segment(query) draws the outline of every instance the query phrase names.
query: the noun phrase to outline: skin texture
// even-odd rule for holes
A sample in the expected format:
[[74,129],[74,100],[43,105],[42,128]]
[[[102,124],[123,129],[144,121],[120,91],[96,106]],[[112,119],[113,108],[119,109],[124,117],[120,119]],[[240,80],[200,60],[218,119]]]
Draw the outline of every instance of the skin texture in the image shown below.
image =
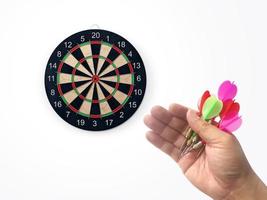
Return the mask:
[[[198,117],[196,112],[178,104],[171,104],[168,110],[160,106],[153,107],[150,114],[145,116],[144,122],[151,130],[147,132],[146,136],[149,141],[158,148],[170,156],[180,167],[189,181],[200,190],[208,195],[212,198],[217,200],[228,199],[240,199],[244,200],[249,199],[267,199],[267,194],[266,187],[263,183],[257,176],[251,168],[239,143],[235,136],[224,132],[214,126],[207,123]],[[197,159],[197,153],[193,152],[186,155],[178,161],[179,150],[185,138],[183,134],[189,125],[206,143],[205,149]]]

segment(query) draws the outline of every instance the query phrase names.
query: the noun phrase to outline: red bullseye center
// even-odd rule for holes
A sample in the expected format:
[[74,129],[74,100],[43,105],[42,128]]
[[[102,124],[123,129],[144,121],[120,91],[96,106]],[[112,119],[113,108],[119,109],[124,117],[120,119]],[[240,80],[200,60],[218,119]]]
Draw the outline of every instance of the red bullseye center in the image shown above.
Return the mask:
[[93,75],[92,78],[92,82],[96,83],[99,82],[99,76],[97,75]]

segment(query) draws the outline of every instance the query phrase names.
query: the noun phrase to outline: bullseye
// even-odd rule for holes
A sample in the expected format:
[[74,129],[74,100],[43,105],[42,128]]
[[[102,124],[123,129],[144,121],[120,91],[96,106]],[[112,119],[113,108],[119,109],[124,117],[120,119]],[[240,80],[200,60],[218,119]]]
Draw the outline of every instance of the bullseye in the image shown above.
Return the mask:
[[98,83],[99,81],[99,76],[97,75],[93,75],[92,78],[92,82],[94,83]]

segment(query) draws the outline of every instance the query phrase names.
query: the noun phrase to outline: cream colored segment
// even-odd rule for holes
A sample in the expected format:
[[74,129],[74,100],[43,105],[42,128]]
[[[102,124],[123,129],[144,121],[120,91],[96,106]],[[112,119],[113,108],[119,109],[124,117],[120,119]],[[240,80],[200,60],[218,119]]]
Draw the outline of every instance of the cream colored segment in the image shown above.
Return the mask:
[[132,81],[132,74],[122,74],[124,75],[120,75],[120,83],[129,84],[133,84]]
[[89,82],[88,82],[76,88],[79,94],[80,94],[90,85],[91,81]]
[[[84,100],[79,110],[79,111],[84,113],[86,114],[90,114],[91,110],[91,105],[92,103],[85,100]],[[91,100],[93,96],[94,84],[95,83],[93,83],[90,88],[85,98],[88,99],[90,99]]]
[[118,90],[117,90],[113,96],[121,105],[128,96],[124,93]]
[[74,82],[87,81],[92,80],[90,79],[92,78],[83,76],[75,75],[74,75]]
[[[132,83],[132,74],[123,74],[125,75],[120,75],[120,81],[119,81],[120,83],[129,84],[131,85]],[[117,76],[109,76],[107,77],[101,77],[100,79],[102,80],[114,82],[117,82]]]
[[98,60],[97,70],[96,68],[96,74],[98,74],[102,67],[105,61],[104,59],[100,58]]
[[85,58],[87,58],[86,60],[92,72],[95,73],[94,68],[93,60],[92,57],[88,58],[86,57],[92,56],[92,54],[91,45],[89,44],[85,45],[80,47],[80,48]]
[[78,95],[77,94],[74,90],[72,90],[68,92],[63,95],[63,96],[66,100],[69,105],[73,100],[77,98]]
[[112,93],[113,92],[115,88],[112,87],[105,83],[101,81],[100,82],[100,83],[111,95]]
[[89,66],[89,67],[93,73],[94,74],[95,74],[94,63],[93,62],[93,58],[91,57],[89,58],[86,59],[86,60]]
[[71,77],[73,76],[71,74],[61,73],[59,73],[59,84],[63,84],[72,82]]
[[106,58],[107,58],[108,55],[112,47],[105,44],[102,44],[101,47],[100,52],[100,56],[102,56]]
[[112,112],[112,111],[108,103],[106,102],[108,101],[103,101],[105,102],[100,102],[99,107],[100,105],[100,109],[101,115],[102,115]]
[[68,57],[64,60],[64,64],[65,63],[69,65],[74,68],[75,68],[75,67],[79,61],[70,53],[66,56]]
[[[112,111],[109,105],[106,101],[102,102],[99,103],[100,109],[101,114],[103,115]],[[97,89],[98,99],[101,100],[105,98],[105,97],[98,83],[97,85]]]
[[81,46],[80,47],[80,48],[85,58],[89,56],[92,56],[91,45],[89,44]]
[[[113,63],[116,67],[117,68],[118,68],[128,63],[126,59],[122,56],[122,54],[118,56],[113,62]],[[100,77],[114,70],[115,68],[111,65],[110,65],[99,75]]]
[[[72,81],[72,74],[60,73],[59,74],[59,84],[71,83]],[[89,77],[82,76],[76,75],[74,75],[74,82],[85,81],[92,79]]]
[[128,63],[126,59],[124,58],[122,54],[120,54],[113,62],[116,66],[118,68]]
[[113,82],[117,82],[117,76],[109,76],[107,77],[101,77],[100,80],[110,81]]
[[109,65],[100,75],[99,73],[99,77],[100,77],[114,70],[115,68],[111,65]]
[[79,64],[77,68],[77,70],[78,70],[90,76],[92,76],[92,74],[81,64]]
[[[101,45],[100,53],[99,55],[104,57],[104,58],[108,58],[107,57],[112,47],[104,44]],[[105,61],[103,58],[99,58],[101,59],[98,60],[98,64],[96,74],[98,74],[98,73],[102,67]]]
[[[118,90],[117,90],[113,96],[118,102],[122,104],[124,101],[128,96],[124,93]],[[102,86],[111,94],[113,92],[114,88],[110,86],[105,83],[101,82]]]
[[[64,94],[63,96],[66,100],[68,103],[69,104],[78,96],[74,89]],[[90,82],[89,82],[87,83],[86,83],[82,85],[75,89],[79,90],[77,91],[80,93],[89,86]]]
[[85,114],[89,115],[91,110],[91,105],[92,103],[85,100],[84,100],[79,110],[81,112]]
[[98,99],[99,100],[105,99],[105,97],[98,83],[96,85],[97,89]]

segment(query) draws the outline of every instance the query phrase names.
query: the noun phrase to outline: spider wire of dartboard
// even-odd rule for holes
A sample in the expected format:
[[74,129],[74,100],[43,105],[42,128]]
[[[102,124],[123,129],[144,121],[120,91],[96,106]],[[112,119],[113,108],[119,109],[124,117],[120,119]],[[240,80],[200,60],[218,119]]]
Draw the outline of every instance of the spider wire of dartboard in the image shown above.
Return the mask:
[[52,54],[47,65],[45,75],[45,85],[46,91],[50,104],[60,117],[73,126],[86,130],[91,130],[96,131],[109,129],[120,125],[132,116],[141,104],[146,88],[146,74],[144,64],[139,54],[132,44],[119,35],[109,31],[97,29],[91,29],[73,34],[58,45]]

